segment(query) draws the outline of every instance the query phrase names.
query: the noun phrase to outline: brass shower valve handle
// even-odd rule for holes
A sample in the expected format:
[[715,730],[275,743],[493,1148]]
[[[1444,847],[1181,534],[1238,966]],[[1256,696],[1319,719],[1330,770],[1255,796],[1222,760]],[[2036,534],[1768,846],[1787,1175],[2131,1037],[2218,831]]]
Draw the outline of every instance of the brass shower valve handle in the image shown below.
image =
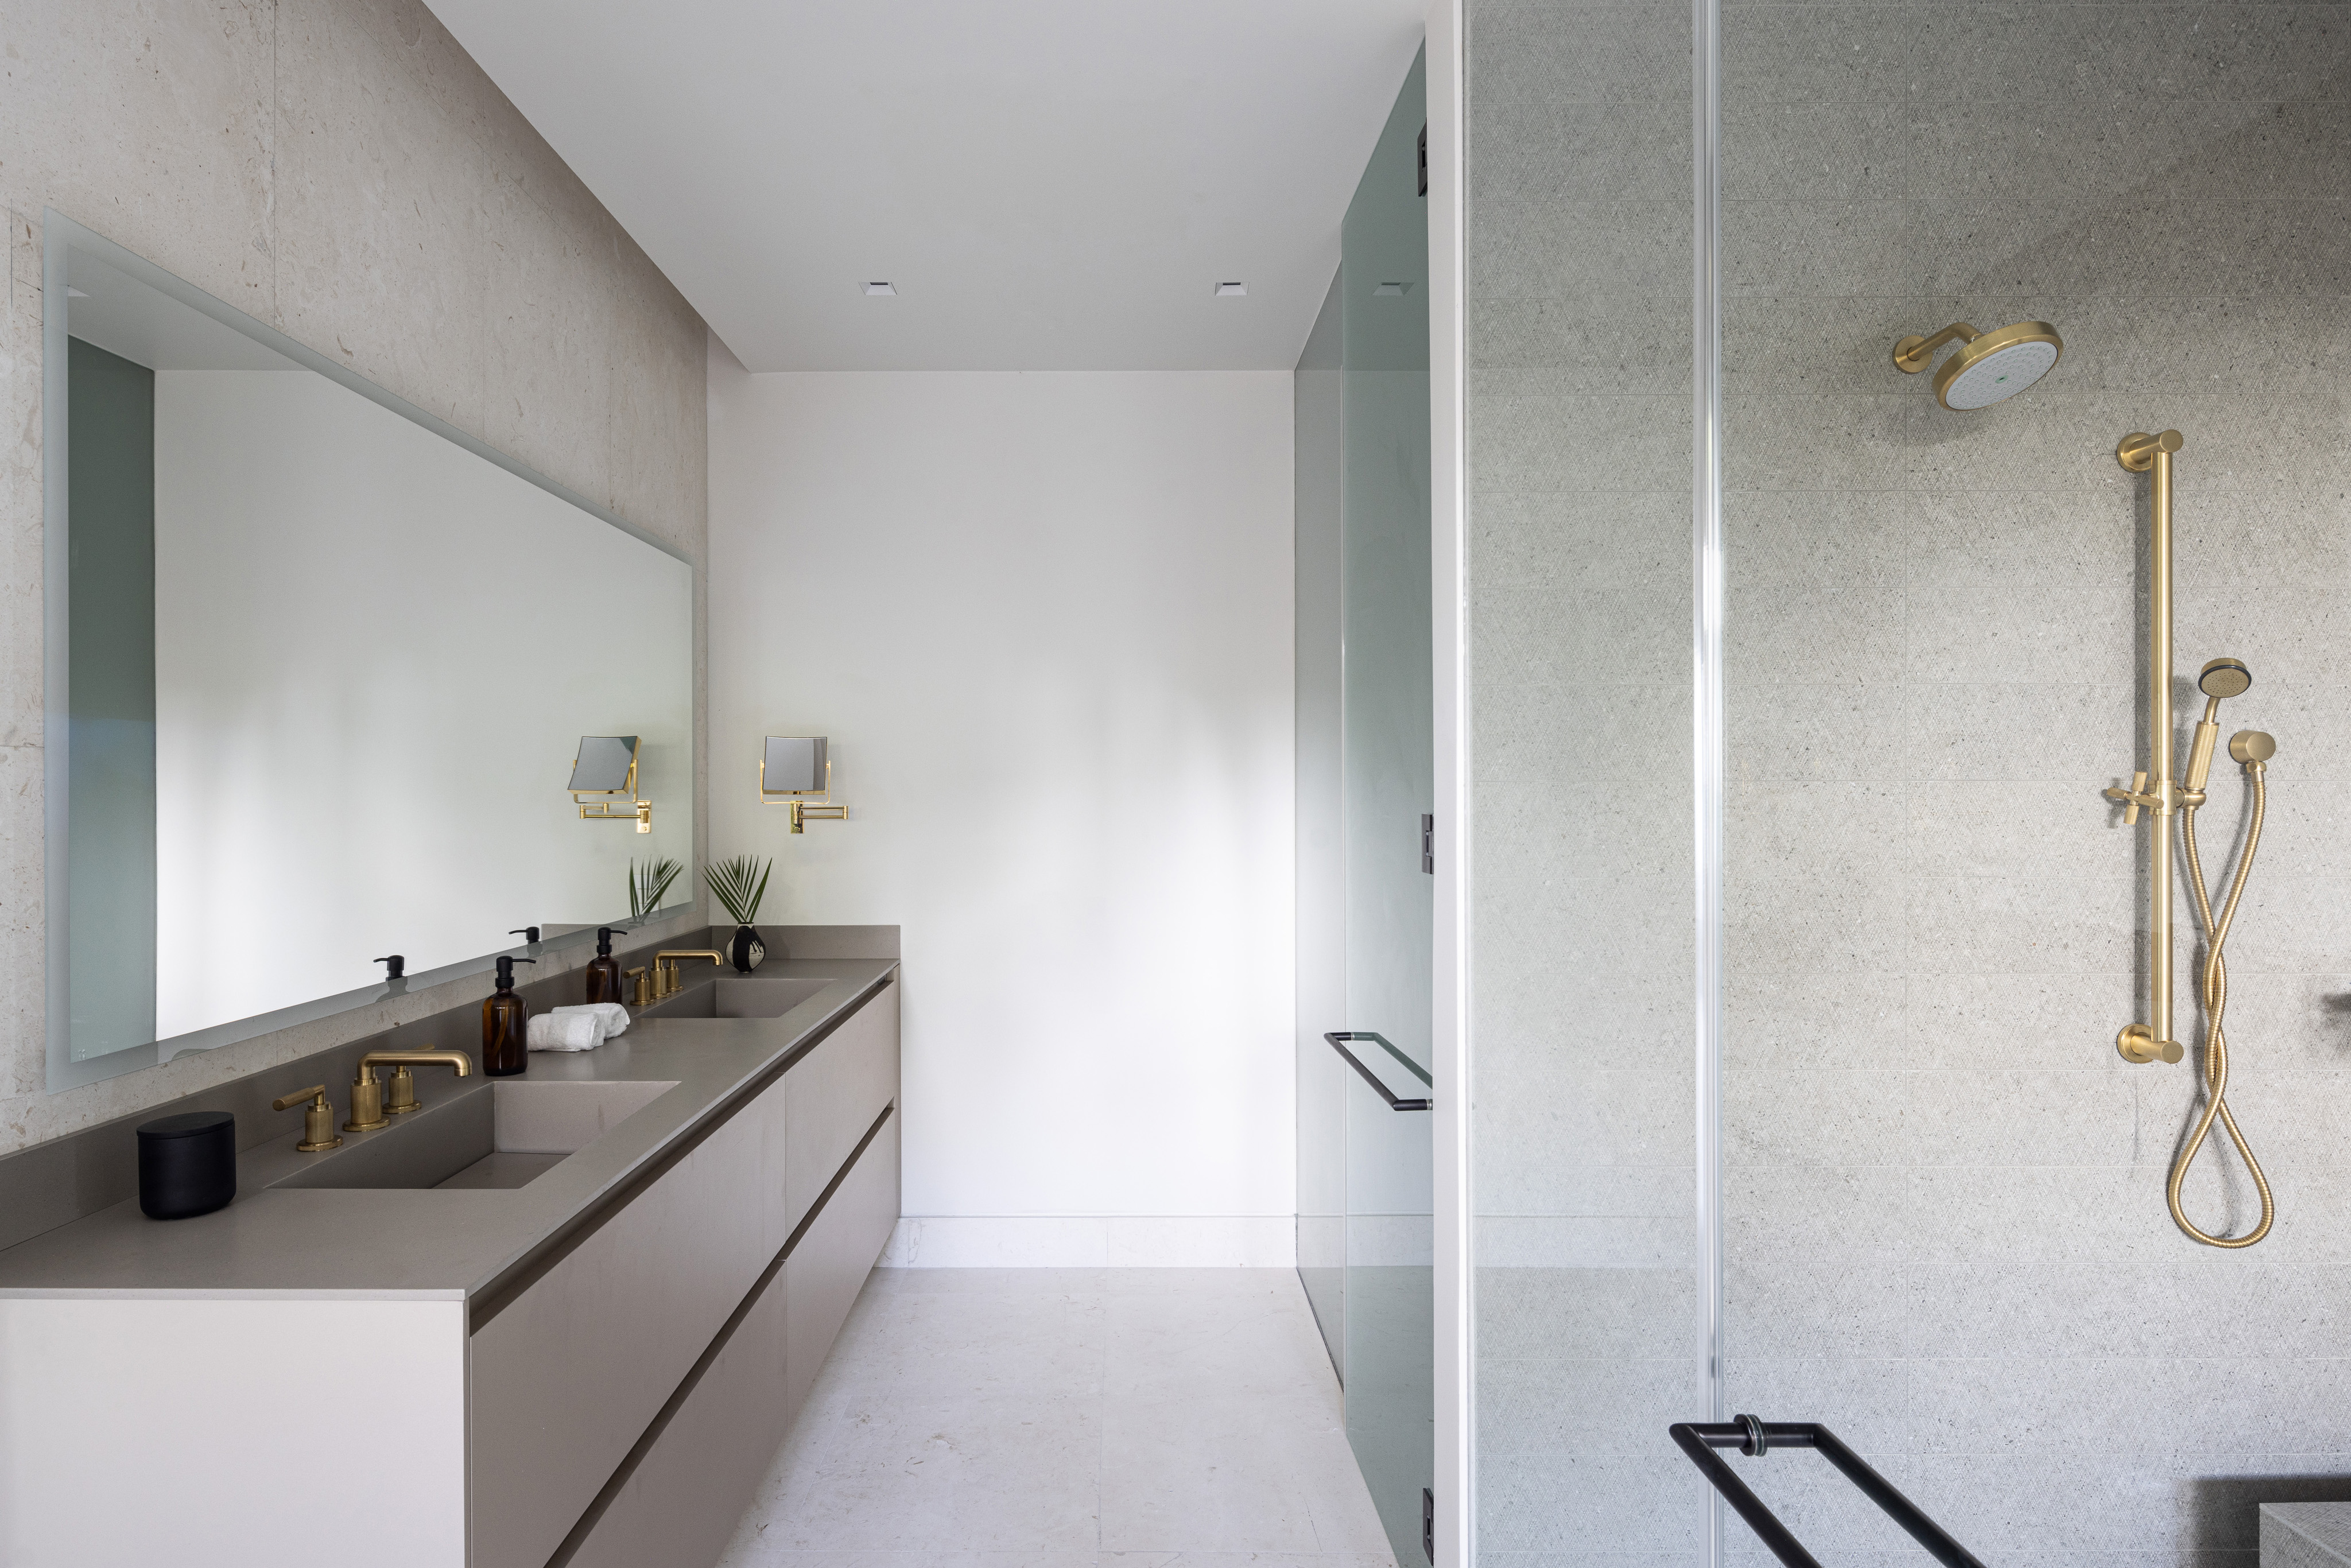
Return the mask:
[[2147,792],[2148,776],[2144,770],[2134,773],[2131,786],[2127,789],[2110,787],[2104,790],[2105,798],[2125,803],[2124,821],[2127,825],[2137,823],[2141,808],[2148,809],[2158,816],[2168,816],[2181,799],[2170,780],[2158,780],[2156,792]]

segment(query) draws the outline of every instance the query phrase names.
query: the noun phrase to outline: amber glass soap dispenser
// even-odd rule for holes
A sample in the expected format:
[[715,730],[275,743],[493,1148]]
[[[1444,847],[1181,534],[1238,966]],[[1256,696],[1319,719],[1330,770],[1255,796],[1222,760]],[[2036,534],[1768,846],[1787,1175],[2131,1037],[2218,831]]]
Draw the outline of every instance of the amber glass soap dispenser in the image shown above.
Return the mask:
[[[517,1075],[527,1071],[528,1004],[513,991],[515,957],[502,955],[496,958],[496,990],[484,1004],[482,1061],[485,1073],[491,1077]],[[536,963],[527,957],[519,962]]]
[[601,1003],[621,1003],[624,1001],[621,967],[612,953],[613,928],[599,928],[596,956],[585,968],[585,1002],[590,1005]]

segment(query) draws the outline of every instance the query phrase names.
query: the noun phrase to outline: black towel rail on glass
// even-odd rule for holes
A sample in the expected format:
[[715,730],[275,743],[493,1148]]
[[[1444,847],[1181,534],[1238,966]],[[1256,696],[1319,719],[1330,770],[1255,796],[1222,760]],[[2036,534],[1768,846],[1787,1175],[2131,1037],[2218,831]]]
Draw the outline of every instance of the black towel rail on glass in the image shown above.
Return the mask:
[[1328,1031],[1322,1036],[1395,1112],[1427,1111],[1433,1103],[1427,1098],[1399,1099],[1343,1042],[1366,1040],[1377,1043],[1426,1085],[1433,1087],[1433,1079],[1419,1065],[1379,1034],[1372,1031]]
[[1713,1450],[1734,1448],[1750,1457],[1760,1457],[1774,1448],[1812,1448],[1820,1452],[1871,1500],[1948,1568],[1983,1568],[1977,1559],[1826,1428],[1818,1423],[1766,1423],[1745,1414],[1728,1423],[1672,1425],[1668,1434],[1786,1568],[1821,1568],[1821,1564]]

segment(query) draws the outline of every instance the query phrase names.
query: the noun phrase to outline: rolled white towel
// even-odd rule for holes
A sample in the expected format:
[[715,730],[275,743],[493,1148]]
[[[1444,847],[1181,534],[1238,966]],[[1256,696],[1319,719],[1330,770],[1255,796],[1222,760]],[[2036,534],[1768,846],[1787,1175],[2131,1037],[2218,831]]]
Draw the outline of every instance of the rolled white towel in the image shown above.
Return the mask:
[[626,1031],[630,1021],[627,1007],[616,1002],[597,1003],[558,1007],[550,1009],[550,1014],[555,1016],[592,1014],[603,1019],[603,1039],[610,1040]]
[[531,1017],[528,1023],[528,1050],[534,1051],[583,1051],[599,1048],[604,1041],[602,1019],[590,1014],[553,1012]]

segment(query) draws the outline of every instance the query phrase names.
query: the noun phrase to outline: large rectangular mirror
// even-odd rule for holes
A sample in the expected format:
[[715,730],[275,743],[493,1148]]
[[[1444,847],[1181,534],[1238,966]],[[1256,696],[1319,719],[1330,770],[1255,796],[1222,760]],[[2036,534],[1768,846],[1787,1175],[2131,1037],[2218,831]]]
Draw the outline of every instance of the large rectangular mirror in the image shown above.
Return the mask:
[[[403,955],[412,987],[485,969],[519,927],[587,928],[627,917],[632,861],[693,858],[693,568],[670,547],[54,212],[45,219],[49,1088],[54,1091],[365,1004],[386,995],[382,957]],[[631,800],[590,816],[571,794],[586,737],[635,739]]]

